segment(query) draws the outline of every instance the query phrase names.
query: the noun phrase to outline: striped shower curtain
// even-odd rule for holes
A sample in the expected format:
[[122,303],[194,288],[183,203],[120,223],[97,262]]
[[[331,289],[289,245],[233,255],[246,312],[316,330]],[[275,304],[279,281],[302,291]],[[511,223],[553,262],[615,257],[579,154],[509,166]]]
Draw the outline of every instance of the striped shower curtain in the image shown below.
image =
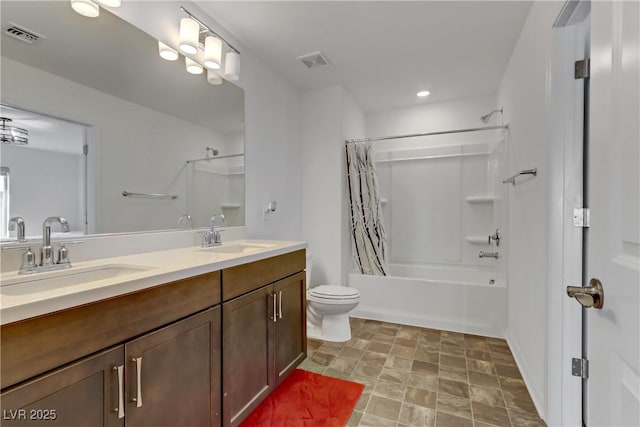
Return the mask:
[[386,256],[386,235],[383,224],[374,159],[373,146],[371,142],[346,143],[346,160],[348,195],[350,202],[351,248],[354,263],[362,274],[387,276]]

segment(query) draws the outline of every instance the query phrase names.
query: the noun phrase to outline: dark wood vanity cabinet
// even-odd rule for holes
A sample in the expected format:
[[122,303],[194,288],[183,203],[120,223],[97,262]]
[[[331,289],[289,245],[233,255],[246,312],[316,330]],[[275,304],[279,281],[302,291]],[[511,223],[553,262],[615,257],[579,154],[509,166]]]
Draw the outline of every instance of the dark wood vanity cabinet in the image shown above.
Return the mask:
[[0,396],[0,424],[8,426],[59,426],[102,427],[175,426],[204,427],[238,425],[306,356],[305,250],[289,253],[145,289],[139,291],[4,325],[0,329],[0,370],[2,389]]
[[32,426],[41,425],[66,427],[165,426],[218,426],[220,417],[220,306],[187,318],[114,348],[89,357],[9,390],[1,395],[3,426]]
[[[280,260],[279,265],[288,265],[289,269],[280,274],[292,273],[283,279],[257,287],[257,289],[222,303],[223,330],[223,426],[237,426],[261,403],[263,399],[293,371],[306,358],[306,309],[304,264],[305,259],[303,250]],[[240,269],[227,274],[227,270],[223,270],[223,298],[226,291],[233,293],[230,289],[251,289],[246,285],[254,276],[258,262],[247,265],[246,276]],[[236,280],[239,286],[234,286]],[[263,267],[268,267],[268,262]]]
[[118,346],[85,359],[28,382],[5,393],[0,397],[2,409],[2,425],[14,427],[45,425],[55,427],[65,427],[69,426],[86,427],[104,426],[109,427],[124,426],[124,418],[119,418],[114,410],[118,405],[118,383],[117,372],[114,368],[122,365],[124,358],[124,346]]

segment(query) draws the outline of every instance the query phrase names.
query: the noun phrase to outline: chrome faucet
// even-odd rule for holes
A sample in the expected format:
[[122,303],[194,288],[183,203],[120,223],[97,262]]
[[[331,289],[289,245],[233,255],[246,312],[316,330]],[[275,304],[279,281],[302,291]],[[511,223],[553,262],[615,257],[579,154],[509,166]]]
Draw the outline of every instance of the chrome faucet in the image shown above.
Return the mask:
[[66,219],[62,217],[49,217],[44,220],[43,225],[43,245],[41,249],[41,259],[40,266],[49,267],[54,265],[53,249],[51,245],[51,224],[55,223],[59,223],[63,232],[69,232],[70,228],[68,223]]
[[220,231],[215,230],[215,218],[221,218],[223,225],[226,223],[225,218],[223,214],[219,214],[217,215],[213,215],[210,220],[210,228],[203,236],[202,247],[206,247],[217,246],[222,244],[221,238]]
[[8,228],[9,231],[15,231],[17,225],[17,240],[20,242],[26,242],[25,231],[25,223],[22,217],[13,217],[9,219]]
[[502,236],[499,229],[496,229],[496,231],[494,235],[489,235],[488,238],[488,244],[490,245],[492,240],[495,241],[497,247],[498,246],[500,245],[500,241],[502,237]]

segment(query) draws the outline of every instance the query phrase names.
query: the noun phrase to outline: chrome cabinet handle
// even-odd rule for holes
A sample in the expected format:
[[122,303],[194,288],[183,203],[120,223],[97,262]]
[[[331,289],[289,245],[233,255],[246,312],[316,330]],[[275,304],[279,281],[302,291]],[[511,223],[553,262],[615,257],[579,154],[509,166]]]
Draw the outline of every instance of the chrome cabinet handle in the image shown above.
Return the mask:
[[136,370],[137,386],[136,397],[132,398],[131,401],[136,402],[136,407],[141,408],[143,403],[142,400],[141,379],[142,357],[132,358],[132,362],[136,364]]
[[119,366],[113,366],[113,370],[117,372],[118,388],[118,406],[113,410],[118,413],[118,418],[120,419],[124,418],[125,413],[124,411],[123,380],[124,364]]
[[274,293],[273,296],[273,317],[274,323],[277,322],[278,317],[277,310],[277,294]]
[[282,319],[282,291],[279,291],[278,294],[278,318],[281,319]]

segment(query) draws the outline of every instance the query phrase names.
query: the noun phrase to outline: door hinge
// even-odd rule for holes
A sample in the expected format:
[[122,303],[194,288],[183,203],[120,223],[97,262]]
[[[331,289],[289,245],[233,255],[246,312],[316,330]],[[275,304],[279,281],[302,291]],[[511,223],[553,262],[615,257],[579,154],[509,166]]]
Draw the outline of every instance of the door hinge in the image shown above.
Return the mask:
[[574,75],[574,79],[585,79],[590,77],[590,60],[591,59],[588,58],[575,62]]
[[587,379],[589,375],[589,360],[582,358],[572,358],[572,375],[583,378],[583,379]]
[[590,225],[590,208],[575,208],[573,211],[573,226],[578,227],[588,228]]
[[83,146],[83,154],[86,155],[88,154],[88,145],[86,144],[84,145]]

